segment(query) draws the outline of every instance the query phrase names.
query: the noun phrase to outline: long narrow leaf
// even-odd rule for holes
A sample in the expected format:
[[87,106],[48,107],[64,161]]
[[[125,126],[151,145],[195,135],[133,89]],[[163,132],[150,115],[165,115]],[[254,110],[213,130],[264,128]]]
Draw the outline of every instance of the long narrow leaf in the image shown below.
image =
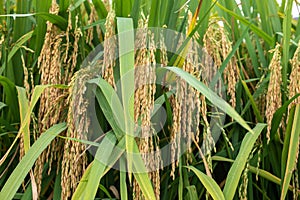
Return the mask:
[[95,198],[98,187],[99,186],[101,177],[102,177],[106,167],[107,167],[107,163],[113,150],[114,146],[116,142],[116,139],[112,132],[108,132],[102,142],[100,144],[97,150],[90,173],[88,177],[88,181],[86,187],[84,197],[85,200],[93,199]]
[[296,105],[294,116],[294,118],[292,128],[290,133],[289,142],[285,142],[288,146],[288,151],[284,176],[282,180],[282,186],[281,195],[280,199],[282,200],[285,199],[289,185],[292,175],[293,170],[295,169],[296,161],[298,157],[299,144],[300,126],[300,105]]
[[234,196],[237,188],[238,187],[239,177],[241,177],[242,171],[243,171],[246,164],[247,160],[256,141],[258,137],[262,131],[266,126],[266,124],[257,124],[257,125],[253,130],[253,134],[251,133],[247,133],[243,140],[237,157],[234,162],[229,171],[223,191],[225,198],[225,199],[229,200],[233,199]]
[[[274,41],[272,37],[263,31],[261,29],[250,22],[245,18],[242,16],[241,16],[230,10],[229,10],[221,5],[222,4],[216,3],[220,8],[240,21],[250,27],[250,29],[256,33],[256,34],[262,38],[271,46],[273,45]],[[216,2],[216,0],[213,1]]]
[[72,197],[72,200],[76,200],[81,198],[85,192],[87,184],[88,179],[91,169],[91,168],[93,164],[93,162],[91,162],[86,169],[76,189]]
[[19,109],[18,104],[17,93],[15,85],[12,81],[7,78],[3,76],[0,76],[0,85],[4,86],[3,87],[4,92],[5,96],[5,100],[4,102],[8,107],[8,111],[7,116],[8,120],[10,120],[14,122],[19,121]]
[[30,126],[30,121],[26,122],[25,121],[26,115],[29,110],[28,111],[29,105],[29,101],[26,95],[26,91],[25,88],[17,87],[19,103],[20,110],[20,114],[21,124],[26,124],[26,125],[23,130],[22,133],[24,144],[24,150],[26,154],[30,146],[30,129],[29,124]]
[[287,81],[288,63],[290,58],[289,55],[290,46],[291,32],[292,13],[293,0],[288,0],[287,3],[286,9],[284,13],[285,13],[285,16],[283,20],[283,36],[284,34],[283,40],[283,44],[282,67],[282,78],[284,90],[288,89],[287,88]]
[[24,179],[29,172],[37,158],[56,136],[66,129],[67,127],[65,123],[61,123],[61,124],[54,125],[41,135],[38,139],[32,146],[27,153],[19,163],[12,173],[2,189],[0,193],[0,199],[4,199],[8,200],[13,199],[14,196],[17,191],[24,180]]
[[8,59],[7,62],[10,62],[13,57],[17,51],[21,48],[23,44],[29,40],[32,36],[33,35],[33,31],[31,31],[27,33],[20,38],[15,44],[11,50],[8,55]]
[[134,94],[134,42],[133,23],[132,19],[124,18],[117,18],[117,22],[119,45],[119,51],[120,73],[120,82],[122,101],[125,124],[126,151],[129,153],[127,157],[128,161],[128,172],[129,180],[131,183],[132,161],[131,152],[133,152],[134,134],[134,125],[133,121],[134,109],[134,98],[133,100]]
[[225,200],[225,198],[219,186],[213,179],[202,172],[196,168],[192,166],[185,167],[193,171],[199,179],[207,191],[212,197],[213,199],[218,200]]
[[[256,174],[261,177],[266,179],[278,185],[282,184],[281,183],[281,179],[267,171],[250,165],[249,167],[249,171],[254,174]],[[233,163],[234,161],[234,160],[219,156],[213,156],[212,159],[214,161],[220,161]],[[289,185],[289,190],[293,191],[293,186]],[[298,190],[298,193],[300,193],[300,190]]]
[[220,97],[214,92],[204,84],[188,73],[179,68],[175,67],[167,67],[165,68],[175,73],[200,92],[210,101],[217,107],[224,111],[224,112],[230,116],[235,120],[242,126],[247,130],[250,132],[252,132],[251,128],[249,126],[241,116],[223,99]]

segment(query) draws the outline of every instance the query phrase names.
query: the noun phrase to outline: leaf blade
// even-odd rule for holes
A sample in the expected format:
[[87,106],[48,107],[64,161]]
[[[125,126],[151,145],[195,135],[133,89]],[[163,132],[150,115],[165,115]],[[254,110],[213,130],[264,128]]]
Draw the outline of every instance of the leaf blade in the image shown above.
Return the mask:
[[41,135],[28,151],[23,158],[19,163],[9,178],[6,182],[0,193],[0,199],[13,199],[13,198],[19,187],[22,183],[27,174],[28,174],[34,163],[38,157],[43,151],[51,142],[55,137],[67,128],[66,123],[62,123],[60,124],[54,125]]
[[212,197],[213,199],[220,200],[225,200],[225,198],[218,184],[213,179],[202,172],[196,168],[192,166],[187,166],[185,167],[193,171],[199,179],[208,192]]
[[233,199],[239,180],[240,179],[236,177],[241,177],[242,172],[255,142],[258,137],[262,131],[266,126],[266,124],[257,124],[255,128],[253,130],[253,134],[249,132],[247,133],[242,142],[239,153],[229,171],[225,185],[223,191],[226,200],[227,199]]

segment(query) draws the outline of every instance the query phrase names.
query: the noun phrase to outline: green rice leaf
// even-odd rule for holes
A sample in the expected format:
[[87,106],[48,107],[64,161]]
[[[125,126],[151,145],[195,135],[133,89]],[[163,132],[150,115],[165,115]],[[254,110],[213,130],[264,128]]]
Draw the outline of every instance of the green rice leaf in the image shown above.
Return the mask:
[[132,163],[133,163],[131,155],[132,155],[134,142],[134,121],[133,123],[134,115],[134,40],[133,23],[132,19],[128,18],[117,18],[117,24],[119,44],[119,51],[120,73],[121,99],[122,99],[123,111],[125,126],[126,150],[129,153],[127,157],[128,161],[128,171],[129,181],[131,182]]
[[76,200],[81,198],[85,192],[87,184],[88,179],[91,169],[92,166],[94,161],[92,161],[88,166],[85,171],[75,191],[72,197],[72,200]]
[[7,78],[3,76],[0,76],[0,85],[2,85],[5,96],[5,100],[4,102],[8,107],[7,119],[12,121],[14,122],[19,121],[19,109],[18,104],[17,93],[15,85],[12,81]]
[[32,167],[38,157],[43,151],[51,142],[55,137],[67,128],[66,124],[65,123],[61,123],[61,124],[54,125],[41,135],[28,151],[19,163],[12,173],[9,178],[6,182],[0,193],[0,199],[4,199],[9,200],[13,199],[14,196]]
[[192,166],[187,166],[185,167],[193,171],[199,179],[207,191],[212,197],[213,199],[218,200],[225,200],[225,198],[218,184],[213,179],[202,172],[196,168]]
[[[287,3],[285,12],[283,20],[283,32],[284,38],[283,36],[283,41],[282,52],[283,50],[282,57],[282,78],[284,91],[288,90],[287,89],[287,85],[288,75],[287,77],[288,71],[288,67],[290,56],[289,52],[290,50],[291,29],[292,21],[292,12],[293,0],[287,0]],[[283,99],[285,100],[286,98],[284,97]]]
[[86,200],[95,199],[95,198],[101,178],[107,166],[106,164],[109,160],[112,152],[114,148],[116,142],[116,138],[113,133],[114,132],[110,132],[105,135],[105,136],[103,140],[100,144],[97,150],[90,173],[88,177],[86,188],[84,192],[84,198],[82,199]]
[[[250,29],[254,32],[259,36],[262,38],[271,46],[274,44],[274,39],[269,35],[263,31],[258,27],[256,26],[252,23],[247,20],[247,19],[224,7],[220,4],[217,2],[218,7],[225,11],[232,16],[237,19],[244,24],[250,27]],[[216,0],[213,1],[216,2]]]
[[44,20],[49,21],[55,25],[56,25],[62,30],[66,30],[68,23],[66,19],[58,15],[52,14],[45,12],[39,12],[41,13],[37,13],[34,15],[39,16],[44,19]]
[[289,139],[289,141],[285,141],[284,146],[287,146],[288,152],[287,152],[285,169],[284,176],[282,179],[281,186],[281,194],[280,198],[281,200],[285,199],[288,190],[292,175],[294,169],[295,169],[298,156],[299,143],[300,127],[300,105],[296,105],[293,122],[292,123],[292,127],[290,132],[290,136],[285,138],[286,139],[284,140]]
[[257,124],[255,128],[253,130],[253,134],[249,132],[246,135],[243,140],[238,154],[234,162],[229,171],[223,191],[225,198],[229,200],[234,198],[235,193],[238,186],[239,180],[246,164],[247,160],[256,141],[258,137],[262,131],[266,126],[266,124]]
[[32,37],[33,33],[33,31],[31,31],[27,33],[20,38],[15,44],[11,50],[8,55],[8,61],[6,62],[10,62],[13,57],[16,53],[22,46],[25,43]]
[[4,104],[6,103],[0,102],[0,103],[0,110],[8,105]]
[[167,67],[165,68],[173,72],[179,76],[183,79],[193,87],[203,94],[209,101],[217,107],[224,111],[224,112],[230,116],[235,120],[242,126],[247,130],[252,133],[252,130],[246,122],[225,100],[220,97],[213,91],[204,84],[196,79],[195,77],[179,68],[175,67]]

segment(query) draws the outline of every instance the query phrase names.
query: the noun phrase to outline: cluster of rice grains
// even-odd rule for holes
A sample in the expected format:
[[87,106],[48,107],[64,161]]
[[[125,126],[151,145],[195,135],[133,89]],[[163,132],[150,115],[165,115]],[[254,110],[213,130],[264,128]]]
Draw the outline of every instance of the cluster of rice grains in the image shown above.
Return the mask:
[[[76,138],[87,139],[87,133],[91,133],[89,127],[93,126],[88,111],[92,105],[88,98],[89,92],[86,85],[89,80],[96,78],[99,74],[110,84],[115,87],[113,72],[113,68],[115,65],[116,40],[115,35],[115,14],[113,10],[108,13],[105,25],[106,31],[105,36],[103,60],[97,60],[95,64],[92,67],[89,63],[88,66],[77,71],[73,77],[70,84],[68,101],[69,107],[67,120],[68,128],[66,136],[72,138]],[[85,154],[86,148],[84,144],[73,140],[66,140],[64,147],[64,155],[62,163],[62,199],[68,199],[73,194],[78,184],[85,169],[86,163],[86,159]]]
[[[147,20],[140,20],[136,34],[135,47],[136,56],[135,61],[135,75],[134,112],[135,131],[139,136],[137,139],[139,149],[147,169],[149,170],[149,177],[153,184],[155,192],[156,198],[159,199],[160,191],[160,179],[159,170],[161,167],[161,163],[159,147],[159,137],[155,133],[155,131],[151,124],[151,116],[154,104],[154,97],[156,90],[156,76],[155,72],[156,66],[156,61],[155,57],[156,49],[153,32],[147,30]],[[134,199],[143,199],[141,190],[136,180],[133,181]]]
[[[94,27],[87,29],[86,38],[86,43],[90,45],[91,47],[95,46],[93,44],[93,40],[95,37],[99,37],[103,35],[102,34],[101,30],[99,26],[96,26],[94,31]],[[89,19],[87,23],[88,25],[93,23],[100,19],[99,18],[96,10],[94,5],[92,3],[91,6],[91,10],[89,15]]]
[[[211,65],[205,66],[210,68],[205,71],[210,74],[205,76],[217,75],[217,71],[221,66],[223,62],[227,57],[232,50],[232,43],[229,38],[227,33],[223,26],[216,21],[212,21],[210,24],[206,33],[204,36],[204,48],[210,56],[211,56],[215,66],[218,66],[214,69]],[[230,98],[230,103],[234,109],[236,105],[236,100],[235,95],[236,91],[235,87],[238,80],[238,76],[239,72],[238,68],[236,64],[235,57],[233,57],[228,63],[223,73],[224,79],[225,84],[227,84],[227,93]],[[216,91],[222,89],[219,85],[216,85]],[[204,64],[209,64],[209,61]],[[220,91],[217,93],[221,94]]]
[[[39,63],[41,75],[41,84],[69,84],[69,91],[64,91],[57,88],[49,88],[42,94],[38,119],[38,132],[42,133],[53,125],[62,121],[67,121],[68,127],[65,136],[72,138],[85,138],[84,134],[88,132],[90,124],[87,110],[89,103],[85,97],[87,89],[85,85],[87,81],[100,75],[115,89],[114,70],[116,57],[117,41],[115,34],[115,14],[112,9],[108,14],[105,25],[106,30],[105,36],[103,60],[99,60],[97,69],[91,66],[81,69],[74,74],[74,69],[77,63],[78,41],[82,35],[76,21],[74,29],[70,21],[66,32],[60,30],[51,23],[47,21],[47,32]],[[137,143],[143,159],[149,172],[149,177],[152,181],[157,200],[160,196],[160,170],[163,165],[159,149],[160,141],[151,122],[156,90],[156,75],[155,71],[157,65],[166,66],[168,62],[166,47],[163,35],[159,37],[159,41],[155,42],[154,34],[147,27],[147,20],[139,20],[139,28],[136,33],[135,52],[135,67],[134,120],[136,124],[135,130],[141,136],[136,138]],[[169,90],[174,94],[169,98],[173,112],[172,116],[173,122],[170,128],[171,158],[172,165],[171,176],[175,177],[175,170],[183,153],[187,152],[185,161],[187,165],[192,162],[192,140],[196,143],[201,155],[204,160],[203,152],[210,158],[210,153],[214,145],[208,114],[210,109],[206,103],[205,97],[181,79],[177,77]],[[68,199],[74,192],[86,167],[85,146],[79,141],[55,139],[45,152],[38,159],[35,166],[35,174],[39,193],[41,189],[41,180],[45,163],[49,163],[49,173],[54,164],[57,170],[62,169],[61,183],[62,187],[62,199]],[[216,23],[212,23],[204,37],[205,56],[197,42],[193,40],[189,43],[187,54],[183,56],[184,60],[182,69],[208,85],[217,73],[218,69],[231,50],[231,44],[223,28]],[[235,106],[235,87],[238,71],[232,59],[225,69],[224,79],[228,86],[228,92],[232,106]],[[144,199],[141,189],[136,180],[133,181],[134,199]],[[198,145],[200,141],[200,130],[203,125],[203,147],[201,151]],[[87,43],[92,44],[93,32],[87,29]],[[59,9],[54,0],[50,13],[57,14]],[[90,16],[91,21],[96,20],[96,14],[93,7]],[[214,88],[221,95],[221,85],[219,81]],[[185,37],[180,37],[178,43],[174,43],[178,49]],[[212,171],[211,162],[210,163],[208,171]],[[72,39],[73,46],[69,45]],[[156,46],[159,45],[159,52]]]
[[[267,102],[266,108],[267,130],[267,137],[268,143],[270,140],[270,133],[272,122],[273,116],[277,109],[281,107],[282,103],[282,95],[281,90],[282,74],[281,70],[282,68],[281,63],[281,59],[280,44],[277,44],[275,48],[270,51],[273,55],[272,59],[269,66],[270,72],[270,76],[268,90],[266,98]],[[288,88],[288,98],[290,99],[300,92],[300,81],[299,83],[300,77],[300,41],[298,47],[295,52],[291,60],[290,59],[291,67],[291,72],[289,78],[290,82]],[[294,199],[298,199],[298,193],[297,188],[299,188],[299,181],[298,176],[297,163],[298,159],[296,159],[295,167],[293,171],[293,175],[292,179]],[[296,105],[300,103],[300,99],[298,96],[289,106],[288,114],[293,105]],[[285,129],[284,122],[282,118],[280,125],[282,129]],[[296,145],[297,149],[297,154],[299,157],[299,145],[300,141],[298,141],[298,145]],[[279,134],[279,130],[277,133]]]
[[[80,29],[78,27],[78,18],[76,18],[75,26],[73,29],[71,20],[69,20],[67,30],[63,31],[58,28],[49,21],[47,23],[47,31],[45,37],[45,41],[42,48],[40,56],[38,60],[38,64],[41,76],[40,84],[45,85],[51,84],[53,85],[70,83],[77,63],[78,45],[79,40],[82,34]],[[77,179],[71,181],[77,184],[79,178],[83,171],[84,158],[78,158],[84,148],[80,147],[81,144],[73,141],[67,141],[72,144],[65,145],[63,140],[56,137],[49,146],[41,155],[37,160],[35,165],[34,172],[37,184],[37,189],[38,195],[41,191],[41,182],[43,171],[45,167],[45,163],[48,163],[48,173],[49,175],[54,165],[58,173],[60,167],[60,163],[63,163],[62,170],[62,186],[63,190],[62,195],[62,199],[67,199],[70,194],[68,190],[76,187],[69,185],[65,179],[71,179],[75,177]],[[65,111],[68,110],[68,91],[52,87],[45,90],[41,97],[38,118],[38,133],[42,134],[46,130],[55,124],[65,121],[68,116],[69,127],[68,134],[72,128],[70,125],[70,118]],[[57,15],[59,11],[59,7],[55,0],[53,0],[49,13]],[[67,165],[66,162],[75,162],[76,159],[76,165],[73,163]],[[75,135],[67,134],[67,136],[73,137]],[[72,38],[72,48],[71,46],[70,35]],[[69,157],[73,155],[73,159]],[[65,161],[67,157],[69,161]],[[69,174],[65,172],[69,170]]]
[[265,114],[267,121],[267,135],[266,135],[268,142],[270,141],[270,137],[271,125],[273,117],[274,114],[279,107],[281,107],[282,102],[281,99],[282,98],[281,91],[282,74],[281,71],[281,59],[280,46],[278,43],[275,48],[269,52],[273,53],[273,56],[269,66],[270,66],[270,78],[267,95],[266,98],[266,114]]
[[[300,42],[299,40],[298,47],[295,52],[293,57],[290,62],[292,67],[291,73],[290,76],[289,93],[289,98],[291,98],[297,94],[299,94],[300,92]],[[294,199],[298,199],[299,193],[297,190],[298,187],[299,189],[299,185],[298,170],[297,165],[298,159],[296,159],[296,161],[292,179]],[[297,97],[290,106],[293,105],[300,104],[300,97]],[[299,156],[299,146],[300,142],[299,140],[297,147],[297,156]]]
[[[175,179],[175,169],[178,165],[180,160],[181,155],[185,152],[187,152],[186,162],[188,165],[191,161],[190,152],[192,154],[191,141],[199,142],[200,129],[199,125],[200,121],[200,112],[207,109],[202,106],[206,106],[206,103],[201,101],[205,101],[205,99],[201,97],[200,93],[192,87],[188,85],[185,81],[177,77],[176,79],[176,83],[174,87],[175,91],[175,95],[171,96],[170,100],[173,112],[173,121],[171,130],[171,157],[172,167],[171,176]],[[188,47],[187,55],[183,55],[185,58],[182,69],[195,77],[200,80],[202,66],[201,65],[200,49],[198,44],[193,40],[192,40]],[[205,115],[203,120],[209,124],[207,119]],[[180,42],[178,48],[179,48],[182,43]],[[182,41],[180,38],[179,41]]]
[[[106,30],[105,34],[104,51],[103,60],[97,60],[95,65],[90,65],[77,71],[73,77],[70,85],[68,102],[71,109],[68,110],[68,119],[67,117],[68,126],[67,137],[87,139],[87,133],[91,133],[89,127],[93,126],[89,114],[90,103],[87,96],[89,92],[86,86],[87,81],[97,77],[99,74],[110,84],[115,88],[115,83],[113,73],[113,68],[115,65],[116,40],[115,35],[115,13],[112,9],[107,16],[105,26]],[[62,195],[63,199],[68,199],[75,190],[85,169],[86,163],[86,158],[84,153],[86,150],[85,144],[71,140],[66,140],[64,148],[65,153],[62,163]]]
[[[223,77],[220,77],[219,70],[222,64],[232,50],[232,44],[224,27],[219,22],[212,19],[212,20],[203,38],[205,55],[208,54],[203,60],[203,82],[208,85],[212,83],[217,76],[218,78],[214,84],[210,86],[220,97],[225,96],[224,91],[223,81],[227,85],[226,90],[228,95],[230,99],[229,101],[234,109],[236,105],[236,99],[235,95],[236,91],[236,84],[238,80],[239,69],[235,61],[235,57],[231,58],[225,68],[223,73]],[[203,138],[204,136],[204,148],[208,154],[208,160],[211,169],[210,153],[214,144],[209,125],[207,120],[207,116],[205,98],[202,94],[201,96],[203,107],[202,105],[201,112],[206,129],[204,129]],[[224,138],[233,151],[232,145],[227,137],[224,130],[220,127]],[[220,111],[216,109],[216,118],[220,117],[220,118],[224,117]]]

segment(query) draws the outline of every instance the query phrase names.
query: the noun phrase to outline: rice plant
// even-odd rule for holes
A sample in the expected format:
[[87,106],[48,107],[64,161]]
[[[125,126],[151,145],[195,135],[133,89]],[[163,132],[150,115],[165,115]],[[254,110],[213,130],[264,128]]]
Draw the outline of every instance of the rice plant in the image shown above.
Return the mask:
[[300,31],[299,20],[292,17],[292,8],[299,5],[298,1],[288,0],[279,3],[275,0],[259,1],[214,0],[210,1],[194,0],[186,1],[164,0],[82,0],[4,1],[0,2],[0,146],[0,199],[227,199],[298,199],[300,194],[299,179],[299,149],[300,111],[299,103]]

